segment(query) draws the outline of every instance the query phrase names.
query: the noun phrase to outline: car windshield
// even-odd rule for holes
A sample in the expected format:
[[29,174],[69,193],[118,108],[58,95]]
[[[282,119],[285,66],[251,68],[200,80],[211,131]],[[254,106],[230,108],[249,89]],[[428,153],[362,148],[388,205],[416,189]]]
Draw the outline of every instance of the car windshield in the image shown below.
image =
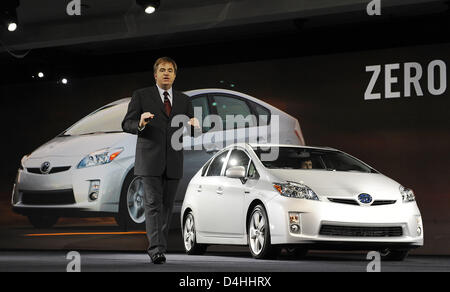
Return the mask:
[[[316,170],[339,171],[350,171],[370,173],[377,173],[377,171],[356,159],[342,152],[334,150],[329,150],[315,149],[296,147],[277,147],[277,149],[273,149],[273,147],[258,147],[253,149],[261,161],[266,168],[277,169],[295,169]],[[266,153],[274,153],[273,150],[278,150],[278,155],[276,159],[271,161],[265,161],[261,160],[261,154]]]
[[99,133],[108,133],[123,132],[121,125],[123,119],[127,111],[128,103],[124,102],[119,104],[114,105],[106,106],[96,111],[85,117],[76,123],[66,131],[59,136],[85,135]]

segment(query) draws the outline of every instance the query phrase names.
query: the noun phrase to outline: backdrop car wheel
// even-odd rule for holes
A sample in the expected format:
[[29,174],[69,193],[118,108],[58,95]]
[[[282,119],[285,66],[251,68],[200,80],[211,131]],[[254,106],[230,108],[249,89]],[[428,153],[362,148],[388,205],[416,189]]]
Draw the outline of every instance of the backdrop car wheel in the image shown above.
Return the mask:
[[186,217],[184,221],[183,232],[183,238],[185,250],[187,254],[192,255],[200,255],[205,253],[207,248],[207,245],[197,243],[196,240],[195,223],[193,215],[191,211]]
[[254,207],[254,208],[248,221],[248,236],[249,248],[252,255],[255,259],[272,258],[277,255],[277,249],[271,245],[270,238],[270,234],[268,218],[265,210],[262,205],[258,205]]
[[380,252],[381,256],[381,259],[387,261],[401,261],[405,260],[409,253],[409,250],[394,250],[388,249]]
[[49,228],[55,225],[59,218],[58,216],[44,215],[32,215],[28,216],[28,218],[29,222],[36,228]]
[[119,206],[119,213],[117,217],[116,216],[116,221],[121,228],[125,230],[145,229],[145,219],[144,196],[144,190],[142,181],[140,177],[135,176],[132,169],[127,176],[122,187]]

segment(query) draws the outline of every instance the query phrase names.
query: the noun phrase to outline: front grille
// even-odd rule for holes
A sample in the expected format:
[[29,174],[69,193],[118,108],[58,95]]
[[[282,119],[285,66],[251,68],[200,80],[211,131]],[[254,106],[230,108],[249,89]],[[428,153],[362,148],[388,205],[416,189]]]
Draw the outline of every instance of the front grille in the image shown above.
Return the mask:
[[59,205],[74,204],[75,202],[74,194],[72,189],[67,190],[47,191],[20,191],[22,194],[22,203],[26,205]]
[[348,204],[353,205],[359,205],[357,201],[352,199],[346,199],[332,198],[328,198],[329,201],[336,203]]
[[397,201],[395,200],[378,200],[374,201],[371,205],[373,206],[382,205],[386,205],[393,204]]
[[[57,173],[69,170],[70,168],[70,166],[65,166],[61,167],[54,167],[50,170],[49,174]],[[31,173],[38,174],[42,174],[40,168],[27,168],[27,171]]]
[[354,237],[398,237],[403,235],[403,230],[401,226],[387,227],[372,227],[350,226],[326,225],[322,225],[319,233],[320,235],[331,236]]
[[[359,205],[358,201],[357,201],[353,199],[348,199],[332,198],[328,198],[328,200],[335,203],[339,203],[353,205]],[[393,204],[397,201],[395,200],[376,200],[371,204],[367,204],[370,206],[376,206]]]

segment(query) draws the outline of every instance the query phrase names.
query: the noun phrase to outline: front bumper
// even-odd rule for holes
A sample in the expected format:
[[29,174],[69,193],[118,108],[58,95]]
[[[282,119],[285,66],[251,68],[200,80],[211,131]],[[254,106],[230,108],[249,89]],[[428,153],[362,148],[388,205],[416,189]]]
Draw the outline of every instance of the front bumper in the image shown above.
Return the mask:
[[[51,174],[39,174],[31,173],[26,170],[19,169],[13,188],[12,197],[12,209],[16,212],[23,215],[40,214],[55,214],[59,216],[66,217],[76,216],[77,217],[110,215],[118,212],[119,202],[122,184],[126,174],[126,169],[113,161],[109,164],[81,169],[72,168],[63,172]],[[89,197],[89,191],[93,180],[99,182],[98,199],[92,201]],[[63,195],[68,198],[62,198]]]
[[[272,244],[299,244],[323,246],[348,247],[359,249],[381,247],[396,247],[411,248],[423,246],[423,226],[420,212],[415,202],[406,203],[400,202],[391,205],[377,206],[360,206],[322,201],[314,201],[277,196],[267,204]],[[289,226],[289,212],[296,212],[299,216],[300,231],[296,233],[291,232]],[[320,229],[324,226],[335,228],[340,232],[325,232]],[[384,230],[397,230],[392,233]],[[420,235],[418,232],[420,227]]]

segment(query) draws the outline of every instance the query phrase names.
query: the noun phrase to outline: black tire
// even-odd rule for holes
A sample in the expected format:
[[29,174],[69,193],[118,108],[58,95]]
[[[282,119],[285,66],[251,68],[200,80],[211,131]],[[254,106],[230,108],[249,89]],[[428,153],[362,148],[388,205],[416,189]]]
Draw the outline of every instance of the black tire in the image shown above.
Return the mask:
[[[125,231],[130,230],[145,230],[145,217],[143,222],[138,222],[131,217],[128,205],[128,192],[132,183],[136,183],[136,180],[139,180],[140,178],[134,175],[134,168],[128,174],[123,183],[121,191],[119,206],[119,211],[115,218],[116,221],[120,228]],[[142,205],[144,203],[142,197]]]
[[54,226],[57,222],[59,218],[58,216],[46,215],[29,215],[28,218],[29,222],[36,228],[50,228]]
[[208,245],[202,244],[198,244],[196,240],[196,235],[195,222],[194,217],[192,212],[189,212],[185,217],[183,221],[183,239],[185,251],[188,255],[202,255],[206,252],[207,246]]
[[[252,255],[256,259],[269,259],[274,258],[279,254],[280,249],[271,245],[269,223],[266,211],[264,207],[260,203],[253,208],[253,209],[247,223],[249,249]],[[255,215],[264,220],[263,225],[256,226]],[[258,220],[261,222],[261,219]]]
[[393,250],[387,249],[389,250],[381,251],[381,259],[385,261],[402,261],[406,259],[409,253],[409,250]]

